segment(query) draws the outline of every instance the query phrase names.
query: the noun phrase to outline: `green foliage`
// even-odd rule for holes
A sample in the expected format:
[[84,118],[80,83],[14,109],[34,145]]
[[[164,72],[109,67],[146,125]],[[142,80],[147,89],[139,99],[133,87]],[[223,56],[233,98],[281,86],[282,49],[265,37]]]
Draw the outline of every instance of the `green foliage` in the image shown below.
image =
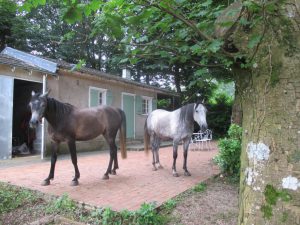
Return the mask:
[[107,207],[109,208],[105,208],[102,213],[102,221],[101,221],[103,225],[115,224],[114,221],[114,220],[116,216],[116,212],[114,212],[111,208]]
[[204,192],[206,190],[207,186],[205,183],[201,183],[197,184],[197,185],[193,187],[193,191],[198,192]]
[[[266,203],[265,204],[261,206],[261,212],[263,213],[263,217],[267,219],[270,219],[273,215],[273,206],[276,205],[277,201],[280,199],[283,201],[287,202],[291,200],[292,198],[290,194],[285,190],[278,190],[273,186],[269,184],[267,184],[265,188],[264,193]],[[283,218],[284,220],[284,217]]]
[[261,212],[263,213],[263,217],[267,219],[270,219],[273,215],[273,211],[271,206],[269,205],[262,205],[261,208]]
[[0,183],[0,214],[11,211],[17,208],[22,205],[30,203],[34,203],[38,198],[31,192],[27,190],[7,185]]
[[149,204],[143,203],[140,208],[140,209],[136,211],[135,216],[135,224],[149,224],[158,225],[162,224],[163,219],[161,215],[159,215],[155,209],[155,204],[151,203]]
[[214,138],[225,137],[226,133],[229,128],[231,122],[232,106],[233,102],[232,98],[227,95],[228,94],[221,93],[216,95],[213,98],[207,105],[208,112],[207,117],[207,122],[209,127],[213,132]]
[[157,101],[157,108],[160,109],[169,109],[171,105],[171,99],[160,99],[158,100]]
[[170,211],[176,207],[177,201],[174,199],[170,199],[163,204],[163,209],[168,210],[166,211]]
[[63,195],[53,201],[48,205],[47,210],[48,213],[57,212],[73,212],[76,208],[76,204],[67,194],[63,194]]
[[227,137],[218,141],[219,152],[218,155],[214,157],[214,160],[218,165],[223,173],[225,173],[230,176],[238,178],[240,173],[240,164],[241,144],[242,132],[242,128],[235,124],[232,124],[229,129],[228,132],[228,137]]

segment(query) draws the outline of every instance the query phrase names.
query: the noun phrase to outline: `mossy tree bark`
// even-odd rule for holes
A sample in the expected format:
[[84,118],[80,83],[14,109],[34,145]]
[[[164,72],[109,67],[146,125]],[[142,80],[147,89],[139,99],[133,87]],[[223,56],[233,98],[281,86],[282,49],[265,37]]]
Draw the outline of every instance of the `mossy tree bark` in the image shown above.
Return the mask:
[[[299,2],[293,1],[293,7],[287,9],[288,16],[286,20],[277,20],[271,25],[264,24],[248,33],[241,29],[235,33],[235,40],[240,50],[248,51],[253,55],[251,68],[243,70],[239,69],[235,70],[238,98],[241,103],[243,114],[242,124],[243,128],[242,153],[241,158],[240,203],[239,224],[247,225],[276,224],[300,224],[300,50],[300,39],[299,24],[295,23],[300,18],[297,9]],[[262,41],[250,52],[245,45],[245,39],[258,31],[264,32]],[[289,10],[294,10],[291,15]]]

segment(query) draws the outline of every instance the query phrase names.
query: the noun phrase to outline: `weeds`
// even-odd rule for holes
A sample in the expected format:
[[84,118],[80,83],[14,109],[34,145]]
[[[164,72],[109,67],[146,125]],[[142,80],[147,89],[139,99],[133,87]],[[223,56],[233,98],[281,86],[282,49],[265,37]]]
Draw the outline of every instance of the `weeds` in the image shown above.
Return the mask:
[[77,208],[76,203],[66,194],[64,194],[58,198],[54,200],[49,203],[46,209],[46,212],[51,214],[52,213],[73,213],[76,209]]
[[193,191],[198,192],[204,192],[206,190],[207,186],[205,183],[201,183],[197,184],[195,187],[194,185]]
[[22,205],[24,205],[30,203],[34,203],[38,198],[34,194],[34,193],[30,191],[25,189],[21,189],[16,187],[7,185],[0,183],[0,214],[11,211],[17,208]]

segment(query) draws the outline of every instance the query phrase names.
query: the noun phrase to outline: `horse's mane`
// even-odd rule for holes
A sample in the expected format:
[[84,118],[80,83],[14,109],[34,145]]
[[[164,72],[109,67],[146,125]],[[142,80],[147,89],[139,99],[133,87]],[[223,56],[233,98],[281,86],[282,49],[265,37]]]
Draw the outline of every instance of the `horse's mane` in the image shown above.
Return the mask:
[[194,120],[193,114],[194,112],[194,103],[190,103],[190,104],[185,105],[180,108],[180,113],[179,120],[180,124],[188,124],[189,126],[193,126]]
[[55,123],[65,119],[66,116],[67,118],[70,114],[75,108],[76,107],[68,103],[63,103],[53,98],[51,98],[47,97],[47,110],[50,115],[55,121],[52,121]]

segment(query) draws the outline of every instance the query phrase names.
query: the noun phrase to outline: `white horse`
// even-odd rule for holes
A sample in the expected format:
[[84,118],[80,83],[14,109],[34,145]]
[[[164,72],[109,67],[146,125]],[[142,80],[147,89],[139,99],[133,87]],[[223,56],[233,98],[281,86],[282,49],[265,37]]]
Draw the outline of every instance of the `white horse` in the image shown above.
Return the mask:
[[173,140],[173,161],[172,172],[174,177],[178,177],[178,174],[176,170],[176,164],[178,145],[182,139],[183,140],[184,158],[183,168],[184,170],[184,175],[189,176],[191,175],[187,169],[187,157],[188,149],[191,137],[194,130],[194,120],[199,124],[201,130],[205,130],[207,128],[206,115],[207,110],[206,110],[205,106],[199,103],[191,103],[184,106],[176,110],[171,112],[164,110],[158,109],[151,112],[145,122],[144,133],[144,148],[147,153],[148,151],[148,147],[151,140],[151,144],[153,156],[153,170],[157,170],[156,163],[158,166],[158,168],[162,168],[159,161],[159,152],[160,142],[163,140]]

